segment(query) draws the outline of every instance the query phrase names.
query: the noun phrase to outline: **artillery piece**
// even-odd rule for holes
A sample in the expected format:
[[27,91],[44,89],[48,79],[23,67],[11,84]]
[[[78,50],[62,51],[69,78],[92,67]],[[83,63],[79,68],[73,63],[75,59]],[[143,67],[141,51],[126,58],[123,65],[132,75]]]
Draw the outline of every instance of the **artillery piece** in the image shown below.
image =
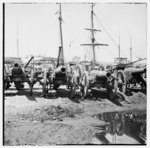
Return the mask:
[[89,64],[91,62],[80,62],[80,64],[76,66],[74,70],[72,79],[73,83],[73,93],[72,97],[74,95],[77,88],[80,89],[81,95],[82,93],[82,98],[86,98],[88,94],[88,90],[90,89],[97,88],[99,90],[105,91],[107,93],[107,97],[111,99],[114,98],[115,93],[116,95],[117,87],[117,80],[110,72],[102,71],[101,69],[102,65],[96,65],[95,67]]
[[69,65],[68,67],[64,65],[59,65],[59,66],[55,68],[49,65],[49,66],[44,68],[44,72],[42,82],[41,80],[41,84],[43,84],[43,95],[45,98],[46,94],[47,93],[48,93],[48,85],[50,86],[49,88],[52,89],[57,90],[60,85],[67,85],[69,90],[70,86],[71,86],[71,71]]
[[125,93],[127,90],[128,89],[132,89],[138,86],[140,86],[141,91],[142,90],[146,90],[146,81],[144,77],[144,76],[146,73],[146,68],[135,68],[131,67],[133,68],[127,68],[123,70],[125,71],[119,72],[118,73],[118,80],[119,78],[118,84],[119,90]]
[[24,84],[22,83],[27,82],[28,82],[28,83],[30,87],[30,93],[32,96],[33,84],[34,80],[33,76],[34,74],[33,67],[30,72],[28,72],[25,70],[28,66],[31,61],[34,57],[31,57],[27,63],[26,63],[24,67],[22,67],[20,63],[16,61],[14,62],[12,67],[7,64],[4,65],[4,90],[6,89],[10,89],[8,88],[12,85],[9,84],[14,82],[16,89],[19,90],[23,88],[24,88]]
[[116,65],[116,67],[111,70],[116,71],[117,71],[118,85],[119,90],[124,93],[126,93],[127,89],[131,89],[135,87],[136,86],[140,85],[141,90],[146,90],[146,81],[144,77],[145,74],[146,76],[146,67],[140,68],[136,68],[132,66],[133,64],[140,61],[144,60],[146,59],[141,59],[139,60],[125,64],[120,64]]
[[107,97],[110,99],[113,99],[117,91],[117,82],[116,78],[112,75],[111,74],[110,72],[96,70],[93,69],[89,74],[86,70],[84,73],[82,79],[82,94],[84,98],[87,97],[88,91],[88,89],[91,89],[95,87],[100,90],[105,91],[107,93]]
[[68,70],[66,66],[60,66],[54,70],[52,74],[52,80],[54,87],[54,89],[56,89],[60,86],[58,85],[68,85],[71,83],[67,80],[69,80]]

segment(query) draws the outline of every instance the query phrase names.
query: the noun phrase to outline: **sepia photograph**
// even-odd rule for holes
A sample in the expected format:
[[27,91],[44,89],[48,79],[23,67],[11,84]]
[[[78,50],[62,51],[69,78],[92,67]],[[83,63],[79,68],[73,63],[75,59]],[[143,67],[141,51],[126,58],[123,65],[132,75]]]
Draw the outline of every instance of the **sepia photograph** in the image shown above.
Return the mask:
[[7,2],[2,4],[3,20],[3,98],[3,146],[32,146],[75,145],[147,145],[147,45],[147,2],[87,2],[55,2],[55,3],[29,2]]

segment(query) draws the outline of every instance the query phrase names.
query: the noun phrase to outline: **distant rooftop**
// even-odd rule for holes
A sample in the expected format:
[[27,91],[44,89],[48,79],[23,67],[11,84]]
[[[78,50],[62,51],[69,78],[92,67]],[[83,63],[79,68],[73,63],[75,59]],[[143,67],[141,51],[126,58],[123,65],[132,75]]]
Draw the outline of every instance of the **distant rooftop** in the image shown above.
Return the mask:
[[22,59],[17,57],[5,57],[4,59],[4,63],[7,64],[14,64],[12,63],[17,62],[21,64],[22,64]]

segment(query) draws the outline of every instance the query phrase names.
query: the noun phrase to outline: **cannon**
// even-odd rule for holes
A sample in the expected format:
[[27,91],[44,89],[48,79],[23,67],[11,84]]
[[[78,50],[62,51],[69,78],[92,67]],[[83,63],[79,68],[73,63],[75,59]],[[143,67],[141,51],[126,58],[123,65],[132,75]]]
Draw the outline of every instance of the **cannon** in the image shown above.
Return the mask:
[[11,75],[10,78],[11,82],[14,82],[16,89],[19,90],[23,88],[24,88],[23,82],[27,80],[24,79],[26,79],[25,74],[23,71],[23,69],[22,69],[20,64],[16,62],[13,64],[13,67],[11,71]]
[[125,93],[126,93],[126,92],[128,88],[131,89],[134,87],[139,85],[141,89],[142,90],[146,90],[146,78],[145,80],[144,75],[146,75],[146,67],[133,67],[133,64],[140,61],[145,60],[145,59],[146,58],[142,59],[128,63],[124,64],[120,64],[116,65],[117,66],[112,69],[113,72],[117,73],[118,85],[119,91]]
[[50,91],[52,89],[57,90],[60,85],[67,85],[69,90],[70,86],[71,86],[71,72],[72,72],[70,68],[70,66],[60,65],[57,67],[55,69],[53,65],[48,65],[48,66],[44,68],[43,77],[42,81],[41,79],[41,83],[43,86],[43,96],[46,97],[46,93],[47,94],[50,87]]
[[67,70],[66,66],[61,66],[57,67],[53,72],[52,75],[52,79],[51,80],[53,83],[54,87],[52,88],[56,89],[60,86],[58,85],[63,85],[67,83]]
[[32,96],[33,82],[33,73],[34,75],[33,67],[30,71],[30,72],[28,71],[27,73],[26,69],[30,63],[31,61],[34,57],[31,57],[25,66],[23,68],[21,64],[19,64],[21,63],[16,61],[12,64],[11,62],[12,67],[7,64],[4,65],[5,69],[4,70],[5,75],[4,80],[5,81],[4,84],[6,89],[7,89],[11,86],[10,83],[14,83],[17,90],[19,90],[23,88],[24,88],[24,84],[22,83],[27,82],[28,82],[28,83],[30,87],[30,93]]
[[131,67],[133,68],[127,68],[123,71],[122,72],[118,72],[118,76],[119,82],[118,86],[121,92],[122,90],[124,93],[128,90],[126,89],[132,89],[136,87],[140,87],[141,90],[146,90],[146,80],[145,75],[146,77],[145,73],[146,75],[146,68],[137,68]]
[[84,73],[82,79],[82,95],[85,99],[87,97],[88,93],[88,89],[96,88],[100,90],[106,91],[107,95],[107,96],[109,99],[113,99],[115,97],[117,90],[117,79],[109,72],[96,70],[92,70],[89,74],[86,70]]
[[13,64],[12,73],[13,78],[16,78],[14,77],[19,76],[25,78],[25,74],[23,73],[23,69],[22,69],[20,64],[16,62]]
[[117,87],[116,78],[109,72],[105,71],[100,68],[103,65],[91,66],[89,63],[88,65],[84,64],[81,63],[74,68],[72,80],[73,84],[73,93],[74,91],[73,96],[75,93],[75,91],[77,88],[80,89],[81,94],[83,99],[85,99],[86,98],[88,94],[88,90],[91,89],[96,88],[100,90],[106,91],[107,92],[107,96],[110,98],[116,94],[116,89],[117,91],[116,85]]
[[56,68],[53,73],[54,75],[54,77],[62,77],[66,76],[66,66],[60,66]]

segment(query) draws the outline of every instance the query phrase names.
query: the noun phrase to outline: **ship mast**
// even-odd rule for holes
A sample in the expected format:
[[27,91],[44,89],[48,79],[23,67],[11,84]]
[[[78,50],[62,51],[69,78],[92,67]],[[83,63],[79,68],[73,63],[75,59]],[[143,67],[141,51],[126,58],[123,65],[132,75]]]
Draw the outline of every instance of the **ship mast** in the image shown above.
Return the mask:
[[93,32],[94,26],[93,16],[94,12],[93,14],[93,9],[94,5],[92,3],[91,10],[91,30],[92,28],[91,32],[91,36],[92,36],[91,40],[93,45],[92,44],[93,54],[94,65],[94,67],[96,62],[95,53],[95,48],[94,41],[95,43],[94,30]]
[[19,59],[19,45],[18,32],[18,25],[17,28],[17,40],[16,38],[17,42],[17,56]]
[[121,58],[120,55],[120,35],[119,38],[119,65],[121,61],[120,58]]
[[130,38],[130,62],[132,62],[132,35]]
[[92,2],[91,7],[91,28],[85,28],[85,30],[87,30],[91,31],[91,43],[89,44],[80,44],[83,45],[88,46],[92,46],[93,54],[93,66],[95,66],[96,61],[95,50],[95,46],[108,46],[108,44],[105,44],[95,43],[95,38],[94,33],[97,31],[102,31],[100,30],[94,29],[94,17],[93,19],[94,15],[94,10],[93,9],[94,5]]
[[57,66],[58,68],[59,64],[64,65],[64,59],[63,46],[63,42],[62,29],[62,17],[61,8],[61,4],[59,4],[59,14],[58,18],[59,22],[59,29],[60,39],[59,52],[58,57]]

